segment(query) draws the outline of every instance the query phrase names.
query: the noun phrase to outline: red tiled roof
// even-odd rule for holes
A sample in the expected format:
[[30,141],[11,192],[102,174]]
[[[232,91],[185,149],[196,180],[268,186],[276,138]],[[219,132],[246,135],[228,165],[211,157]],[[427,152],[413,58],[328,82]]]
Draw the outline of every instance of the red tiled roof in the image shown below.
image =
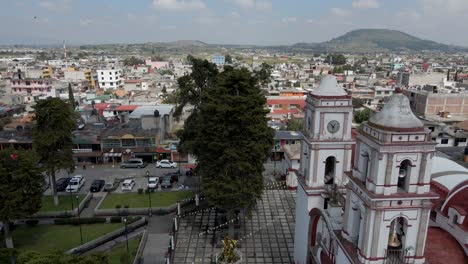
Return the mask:
[[439,228],[432,227],[428,229],[425,252],[426,263],[435,264],[444,264],[448,263],[453,264],[461,264],[468,263],[468,259],[460,245],[449,233]]
[[132,111],[139,107],[139,105],[121,105],[115,110],[120,111]]

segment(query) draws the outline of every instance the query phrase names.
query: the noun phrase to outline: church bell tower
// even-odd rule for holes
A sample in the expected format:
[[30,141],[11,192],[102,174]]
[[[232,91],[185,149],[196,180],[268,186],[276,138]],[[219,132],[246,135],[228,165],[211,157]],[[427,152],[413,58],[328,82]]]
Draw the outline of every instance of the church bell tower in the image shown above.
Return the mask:
[[[351,135],[351,128],[353,110],[351,96],[338,84],[335,75],[326,75],[321,81],[319,86],[308,95],[306,101],[303,137],[301,144],[301,162],[298,180],[296,211],[296,224],[295,235],[294,258],[297,263],[306,263],[310,262],[311,249],[310,236],[308,232],[310,224],[309,212],[314,209],[322,210],[330,207],[332,197],[328,194],[332,191],[340,193],[345,193],[345,185],[348,180],[344,172],[351,171],[351,154],[353,142]],[[338,213],[342,212],[340,207]]]

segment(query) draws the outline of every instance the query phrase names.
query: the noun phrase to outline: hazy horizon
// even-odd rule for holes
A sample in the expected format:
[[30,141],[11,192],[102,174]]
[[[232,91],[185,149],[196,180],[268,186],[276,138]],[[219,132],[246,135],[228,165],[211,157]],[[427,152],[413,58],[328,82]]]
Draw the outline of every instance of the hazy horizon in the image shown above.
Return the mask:
[[11,1],[1,0],[0,21],[4,26],[0,28],[0,45],[60,45],[64,40],[70,45],[99,44],[125,44],[155,42],[169,42],[183,40],[198,40],[209,44],[236,45],[288,45],[300,42],[314,43],[326,41],[356,29],[369,28],[381,28],[401,31],[419,38],[451,45],[468,46],[468,35],[459,33],[465,31],[463,23],[464,15],[468,10],[468,0],[419,0],[411,1],[397,0],[393,1],[373,0],[341,0],[319,1],[297,0],[286,1],[274,0],[140,0],[136,1],[120,0],[103,0],[99,1],[85,0],[78,1],[66,0],[23,0]]

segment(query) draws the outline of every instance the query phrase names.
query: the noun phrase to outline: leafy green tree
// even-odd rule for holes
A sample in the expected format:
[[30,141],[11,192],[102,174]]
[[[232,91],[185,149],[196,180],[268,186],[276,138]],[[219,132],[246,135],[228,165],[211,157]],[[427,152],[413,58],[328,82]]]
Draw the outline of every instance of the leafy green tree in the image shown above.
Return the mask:
[[346,64],[346,57],[344,55],[340,54],[334,54],[330,55],[327,55],[326,60],[327,63],[330,63],[330,61],[332,65],[342,65]]
[[303,129],[303,124],[304,120],[299,118],[292,118],[287,121],[286,126],[284,126],[280,129],[283,131],[302,131]]
[[232,214],[235,210],[252,209],[261,196],[263,189],[263,163],[268,156],[273,144],[273,130],[268,127],[266,114],[269,112],[264,108],[266,101],[258,85],[259,79],[254,76],[245,68],[235,69],[231,67],[219,74],[216,79],[215,85],[209,87],[207,92],[203,93],[199,113],[190,117],[184,127],[188,132],[181,140],[181,145],[188,147],[197,158],[198,162],[197,170],[203,175],[203,183],[204,193],[210,203],[217,207],[225,209]]
[[68,86],[69,100],[68,104],[69,102],[70,107],[73,112],[75,111],[76,103],[74,97],[73,90],[71,85],[69,82]]
[[259,81],[261,85],[265,86],[270,82],[271,76],[272,66],[264,62],[260,65],[260,69],[256,70],[254,70],[254,75]]
[[58,170],[63,169],[73,171],[75,163],[72,157],[72,149],[73,145],[72,141],[73,135],[72,133],[75,128],[75,121],[74,114],[67,103],[58,98],[49,98],[47,99],[38,101],[34,107],[35,113],[35,125],[33,129],[33,149],[37,152],[47,174],[51,179],[51,186],[54,196],[54,204],[57,205],[59,204],[56,188],[56,179],[55,175]]
[[10,233],[9,226],[10,221],[19,218],[23,218],[31,215],[37,212],[41,206],[42,188],[44,184],[44,179],[42,176],[42,170],[38,164],[39,159],[35,153],[31,151],[8,149],[0,150],[0,220],[3,224],[4,235],[7,248],[13,248],[13,241]]
[[125,58],[123,62],[124,66],[131,66],[145,64],[145,61],[141,59],[137,58],[133,56],[129,58]]
[[229,54],[228,53],[225,57],[225,61],[227,64],[231,64],[232,62],[232,56]]
[[334,68],[333,72],[339,74],[339,73],[343,73],[344,71],[342,67],[340,66],[338,66]]
[[197,59],[190,55],[186,58],[192,66],[192,71],[189,75],[185,75],[179,78],[177,82],[179,87],[176,92],[177,104],[174,114],[175,117],[179,117],[182,113],[183,108],[188,104],[195,106],[195,114],[201,102],[202,95],[207,88],[212,85],[215,79],[218,74],[218,70],[216,65],[206,60]]
[[362,110],[356,110],[354,113],[354,122],[358,124],[360,124],[365,121],[367,121],[370,117],[371,113],[372,115],[372,110],[366,108]]

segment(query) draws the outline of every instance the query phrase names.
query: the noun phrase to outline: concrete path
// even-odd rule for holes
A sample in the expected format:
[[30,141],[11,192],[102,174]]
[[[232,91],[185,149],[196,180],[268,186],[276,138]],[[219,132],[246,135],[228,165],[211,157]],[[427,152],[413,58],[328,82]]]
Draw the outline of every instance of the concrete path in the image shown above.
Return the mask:
[[169,244],[169,233],[171,225],[173,220],[174,214],[169,215],[161,216],[153,216],[150,218],[148,218],[148,225],[147,227],[148,237],[146,245],[142,255],[142,264],[164,264],[164,256],[167,251]]
[[116,246],[122,243],[125,243],[128,236],[128,240],[130,240],[138,236],[142,236],[145,229],[145,227],[141,227],[127,234],[127,237],[123,235],[115,239],[101,245],[87,252],[105,252],[110,250]]
[[102,196],[94,195],[93,193],[93,196],[86,207],[80,212],[80,216],[84,218],[93,217],[94,217],[94,211],[97,205],[102,198]]

